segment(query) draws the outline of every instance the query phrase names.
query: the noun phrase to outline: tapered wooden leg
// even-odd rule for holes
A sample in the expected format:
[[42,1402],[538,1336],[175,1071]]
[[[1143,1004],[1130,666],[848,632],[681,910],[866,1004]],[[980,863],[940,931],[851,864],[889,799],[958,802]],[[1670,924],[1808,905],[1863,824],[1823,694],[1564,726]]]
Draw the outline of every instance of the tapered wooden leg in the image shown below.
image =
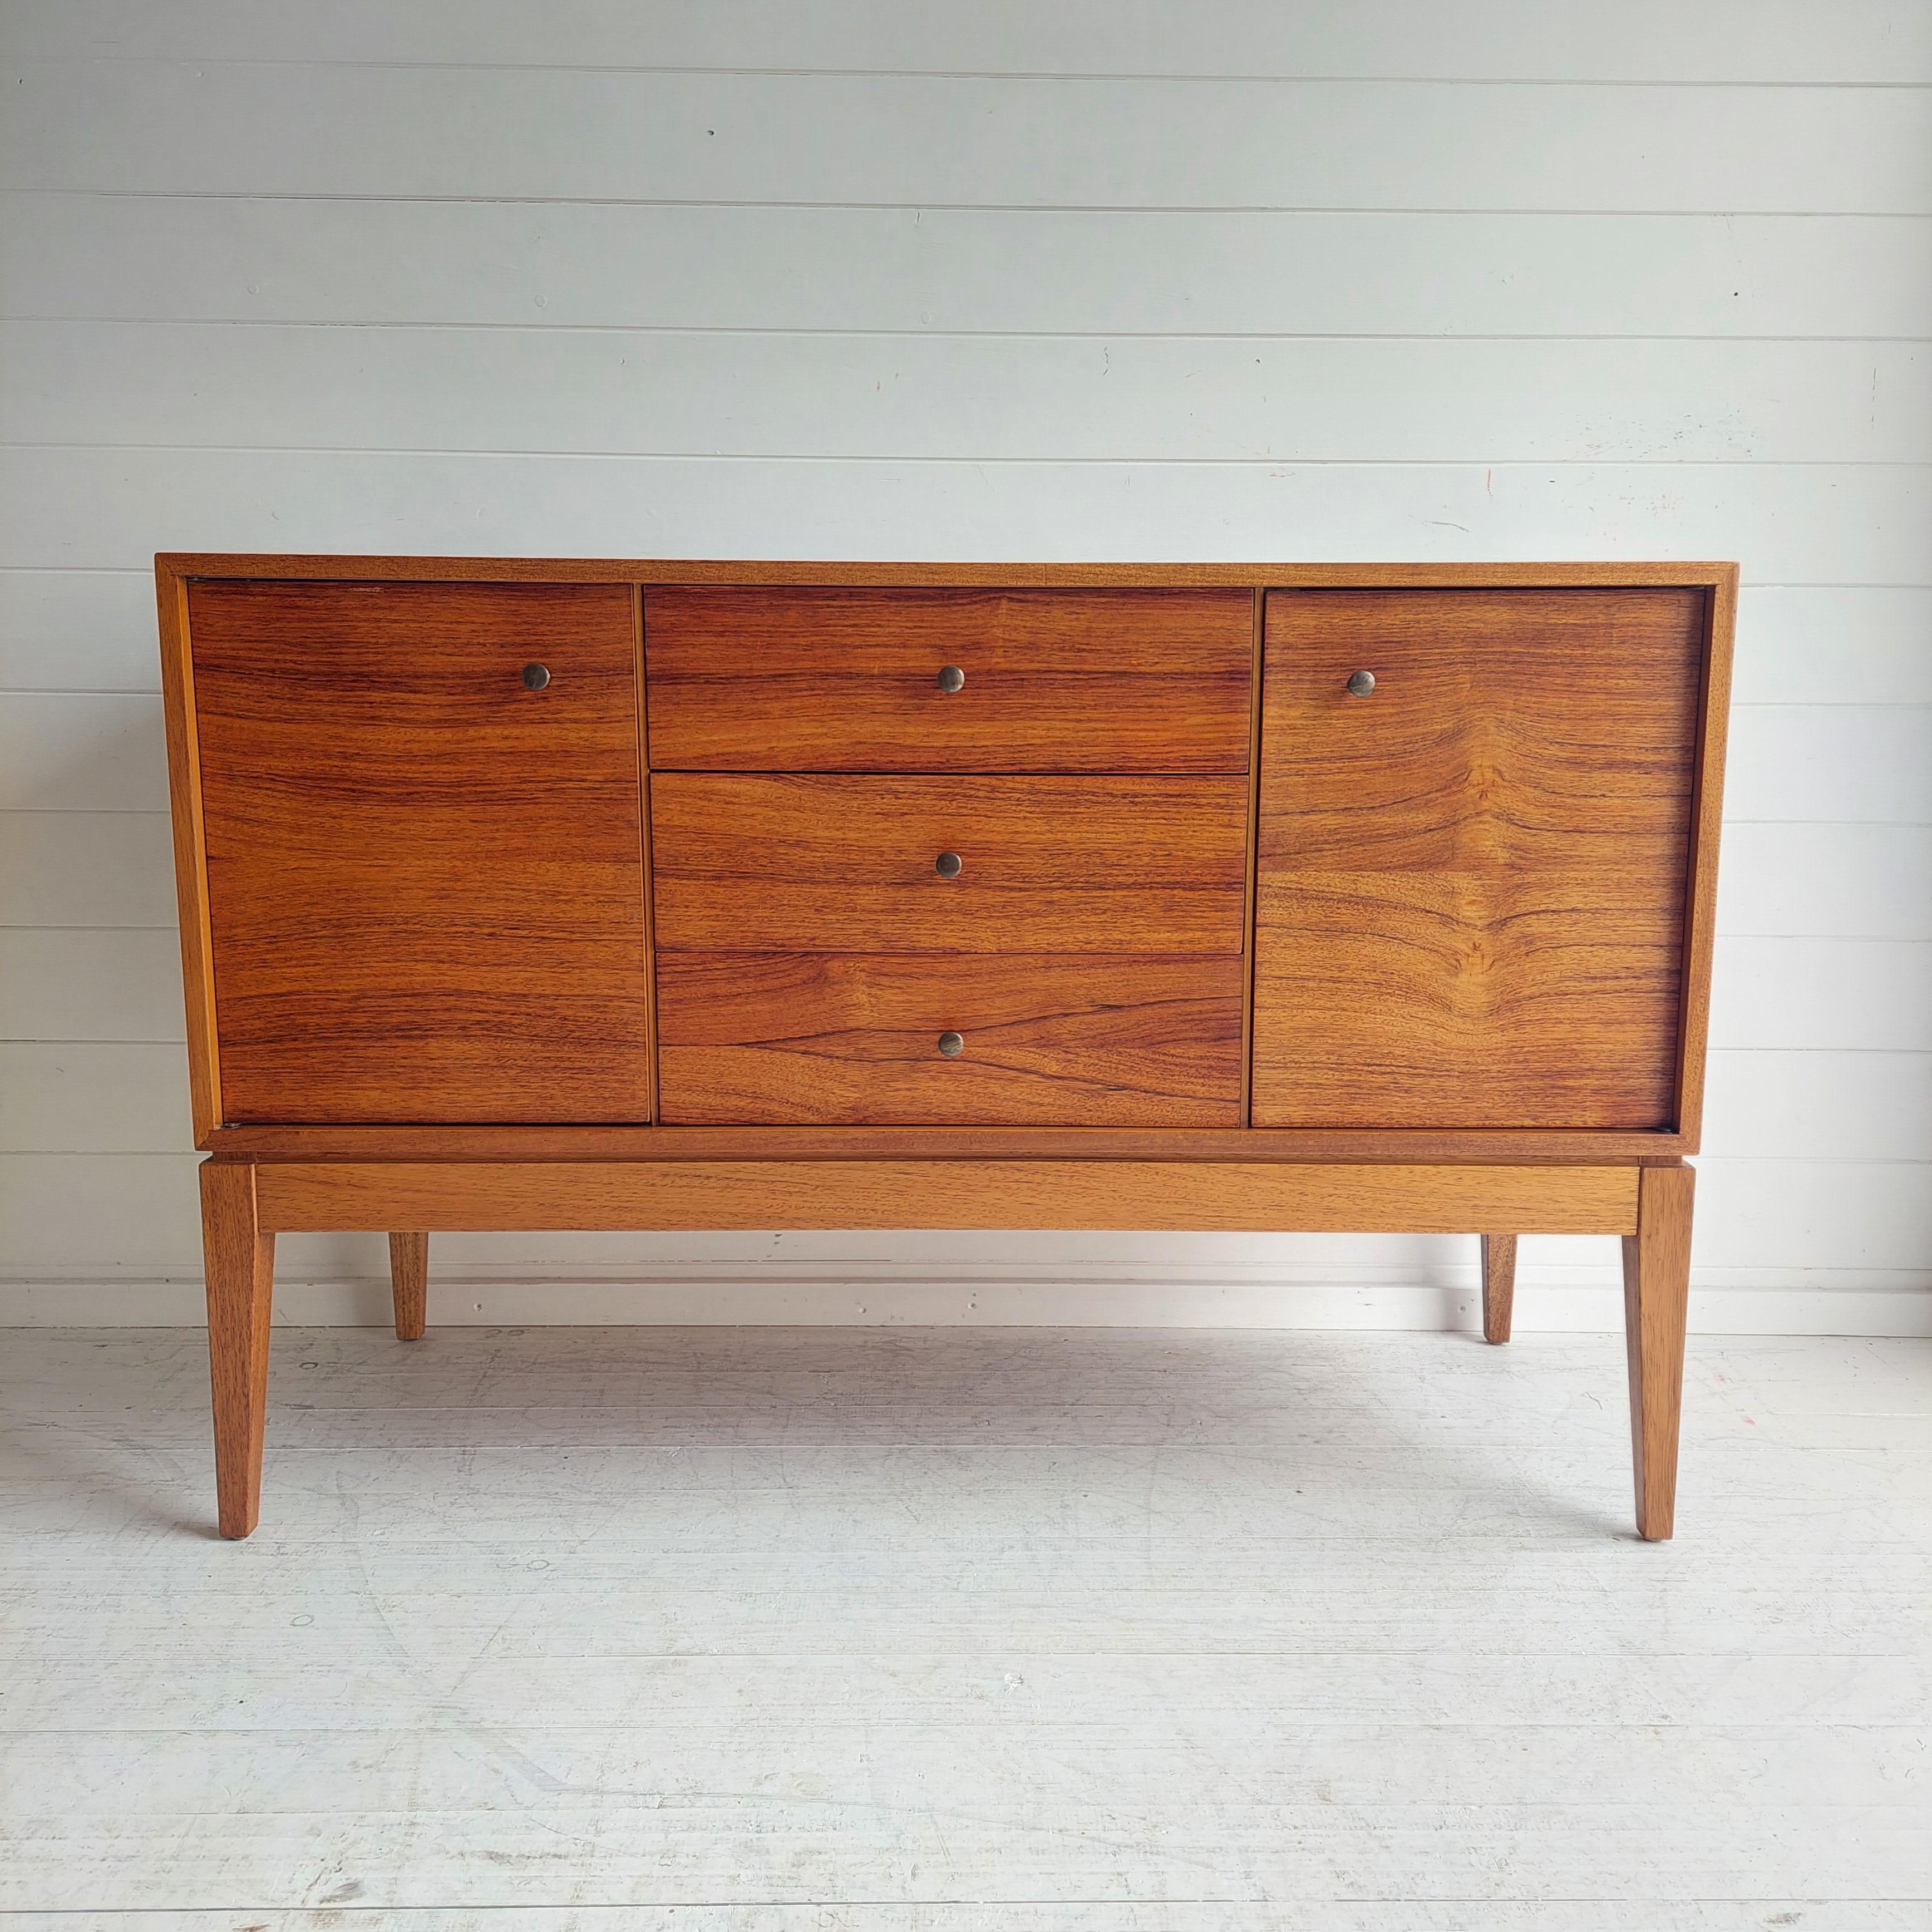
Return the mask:
[[1483,1281],[1484,1338],[1488,1342],[1501,1344],[1510,1340],[1518,1237],[1512,1234],[1484,1234],[1480,1237]]
[[1644,1540],[1667,1540],[1673,1531],[1695,1170],[1681,1166],[1643,1168],[1640,1172],[1637,1232],[1623,1239],[1625,1315],[1637,1528]]
[[223,1538],[244,1538],[258,1521],[266,1404],[274,1240],[258,1226],[254,1165],[208,1160],[200,1170],[219,1527]]
[[426,1328],[428,1264],[429,1238],[428,1232],[392,1233],[388,1237],[392,1280],[395,1331],[398,1340],[411,1340],[423,1338]]

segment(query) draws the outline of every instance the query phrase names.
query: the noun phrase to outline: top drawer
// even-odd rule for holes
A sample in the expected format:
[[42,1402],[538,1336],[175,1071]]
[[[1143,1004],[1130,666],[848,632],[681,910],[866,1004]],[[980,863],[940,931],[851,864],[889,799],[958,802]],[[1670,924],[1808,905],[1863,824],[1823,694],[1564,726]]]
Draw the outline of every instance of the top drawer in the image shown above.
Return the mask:
[[1247,590],[983,590],[670,586],[645,592],[650,763],[658,770],[1241,772],[1248,768],[1255,599]]

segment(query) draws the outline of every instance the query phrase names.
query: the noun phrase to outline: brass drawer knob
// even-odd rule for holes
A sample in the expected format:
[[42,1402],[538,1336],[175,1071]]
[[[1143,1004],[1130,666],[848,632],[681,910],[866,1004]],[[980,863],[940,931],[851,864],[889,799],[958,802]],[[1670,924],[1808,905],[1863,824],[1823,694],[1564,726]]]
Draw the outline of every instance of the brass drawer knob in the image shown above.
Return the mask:
[[935,862],[935,869],[940,877],[949,880],[957,877],[962,869],[963,862],[959,854],[947,850],[939,854]]
[[938,689],[944,693],[956,693],[962,688],[966,680],[962,668],[954,665],[946,665],[941,668],[938,674],[937,682]]
[[940,1034],[938,1042],[938,1049],[942,1056],[955,1058],[962,1054],[964,1043],[962,1035],[956,1031],[946,1030]]
[[1372,672],[1364,670],[1358,671],[1350,676],[1346,682],[1346,688],[1350,694],[1357,697],[1366,697],[1376,689],[1376,680]]
[[524,666],[521,675],[521,680],[525,688],[533,692],[541,691],[547,687],[550,680],[550,674],[546,667],[541,663],[532,662]]

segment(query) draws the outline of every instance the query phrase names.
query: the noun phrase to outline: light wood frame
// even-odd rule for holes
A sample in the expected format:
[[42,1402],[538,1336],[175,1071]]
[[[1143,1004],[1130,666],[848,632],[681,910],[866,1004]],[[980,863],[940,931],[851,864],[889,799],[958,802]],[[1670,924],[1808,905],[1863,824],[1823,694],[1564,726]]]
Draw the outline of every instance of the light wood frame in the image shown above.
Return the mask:
[[[1693,1174],[1682,1162],[1700,1137],[1723,764],[1738,571],[1732,562],[1238,564],[841,563],[161,554],[155,562],[195,1144],[212,1156],[202,1168],[222,1534],[245,1536],[258,1515],[274,1237],[282,1231],[366,1228],[392,1233],[399,1333],[422,1333],[429,1231],[446,1228],[1061,1228],[1372,1231],[1501,1230],[1484,1248],[1486,1334],[1507,1340],[1517,1233],[1598,1232],[1623,1238],[1639,1534],[1652,1540],[1672,1533]],[[642,595],[652,584],[991,587],[1243,586],[1256,607],[1246,945],[1252,975],[1262,600],[1269,590],[1686,586],[1707,592],[1688,865],[1676,1082],[1672,1126],[1660,1131],[1010,1129],[304,1125],[224,1124],[187,590],[202,578],[625,584],[637,592],[640,772],[648,779]],[[1250,1020],[1244,1015],[1243,1117],[1248,1112]],[[655,1119],[655,1013],[647,1018]]]

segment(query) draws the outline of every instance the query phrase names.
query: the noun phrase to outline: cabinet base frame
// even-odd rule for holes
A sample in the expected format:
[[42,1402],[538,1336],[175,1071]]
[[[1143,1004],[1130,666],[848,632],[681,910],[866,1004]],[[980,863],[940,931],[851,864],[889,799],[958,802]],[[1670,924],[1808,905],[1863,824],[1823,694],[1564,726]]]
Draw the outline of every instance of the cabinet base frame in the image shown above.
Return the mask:
[[1688,1166],[1447,1165],[1016,1159],[480,1161],[236,1160],[213,1157],[201,1167],[220,1526],[224,1537],[247,1536],[259,1518],[274,1236],[285,1232],[368,1230],[392,1233],[400,1333],[421,1333],[428,1231],[982,1228],[1282,1232],[1601,1233],[1622,1237],[1638,1533],[1654,1541],[1672,1534],[1694,1174]]

